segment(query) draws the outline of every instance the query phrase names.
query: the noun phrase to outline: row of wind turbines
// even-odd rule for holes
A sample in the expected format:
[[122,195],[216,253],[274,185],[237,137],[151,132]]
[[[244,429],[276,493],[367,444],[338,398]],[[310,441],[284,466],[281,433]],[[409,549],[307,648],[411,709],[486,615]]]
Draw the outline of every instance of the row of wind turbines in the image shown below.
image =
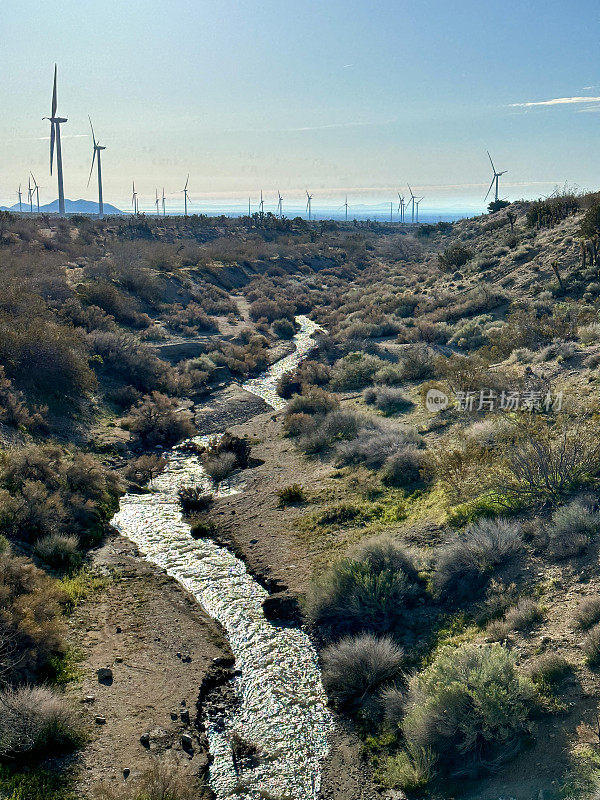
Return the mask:
[[[57,65],[55,64],[52,96],[51,115],[43,118],[50,122],[50,174],[53,174],[55,150],[58,188],[58,209],[61,216],[65,216],[65,204],[61,136],[61,125],[69,120],[57,115]],[[89,187],[95,165],[97,170],[98,194],[98,214],[101,218],[104,214],[101,155],[106,148],[97,141],[91,119],[88,116],[92,136],[93,153],[88,182]],[[408,184],[409,198],[398,192],[398,201],[397,212],[400,222],[406,222],[406,216],[410,207],[411,223],[419,223],[419,205],[425,197],[416,197]],[[33,212],[33,201],[35,196],[39,213],[39,185],[31,172],[28,180],[27,201],[31,212]],[[508,171],[497,172],[489,151],[487,152],[493,171],[493,178],[485,198],[485,201],[494,187],[495,203],[499,200],[499,178]],[[155,200],[156,216],[166,216],[166,194],[163,186],[161,198],[155,189]],[[134,181],[132,185],[132,196],[131,200],[133,215],[139,215],[138,193]],[[188,217],[189,193],[189,173],[185,185],[181,192],[184,197],[184,215]],[[312,218],[312,207],[313,195],[306,190],[306,211],[310,222]],[[283,218],[283,197],[278,190],[276,207],[278,217]],[[265,200],[261,189],[258,209],[259,215],[264,215]],[[347,194],[344,203],[338,208],[345,209],[345,218],[348,222],[349,203]],[[19,211],[23,211],[23,193],[19,184],[18,194]],[[394,202],[390,202],[390,223],[394,220]],[[251,198],[248,198],[248,216],[252,214]]]

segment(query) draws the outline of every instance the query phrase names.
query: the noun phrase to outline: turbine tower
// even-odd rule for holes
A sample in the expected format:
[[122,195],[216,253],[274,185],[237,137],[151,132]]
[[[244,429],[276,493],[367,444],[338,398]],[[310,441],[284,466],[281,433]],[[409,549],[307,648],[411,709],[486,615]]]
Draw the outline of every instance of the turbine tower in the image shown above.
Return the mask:
[[390,222],[393,222],[393,202],[390,202]]
[[132,187],[132,200],[133,214],[137,216],[139,212],[138,205],[138,194],[135,189],[135,183],[133,180]]
[[43,118],[49,120],[51,124],[50,137],[50,173],[52,176],[54,149],[56,145],[58,189],[59,215],[65,216],[65,205],[63,181],[63,172],[61,142],[60,125],[67,122],[67,118],[56,117],[57,105],[57,66],[55,63],[52,103],[51,116]]
[[281,219],[283,217],[282,208],[282,203],[283,199],[278,189],[278,215]]
[[155,190],[155,197],[156,215],[158,219],[160,215],[159,210],[159,204],[160,202],[157,187]]
[[486,200],[495,183],[495,201],[497,204],[498,200],[499,177],[507,172],[509,170],[505,170],[501,172],[497,172],[496,170],[489,151],[487,151],[488,156],[493,170],[493,177],[490,186],[486,195],[484,201]]
[[34,191],[36,194],[37,206],[37,210],[38,214],[40,210],[39,197],[39,188],[40,188],[33,174],[34,173],[30,173],[32,180],[33,178],[34,187],[32,191],[32,195]]
[[188,214],[188,209],[187,211],[188,203],[188,191],[189,177],[189,173],[188,173],[186,181],[186,183],[183,190],[181,190],[184,194],[184,217],[187,218]]
[[18,193],[17,191],[19,202],[19,211],[21,214],[22,210],[22,197],[21,184],[19,184]]
[[345,220],[347,223],[348,219],[348,197],[346,194],[345,202],[343,205],[345,209]]
[[261,212],[259,212],[261,216],[264,214],[264,207],[263,192],[261,188],[259,207]]
[[96,141],[93,127],[90,116],[89,118],[93,141],[93,157],[91,165],[90,172],[88,179],[88,187],[90,182],[96,158],[97,158],[98,193],[98,214],[99,218],[103,218],[103,198],[102,183],[101,160],[101,152],[107,148],[101,145]]
[[411,196],[411,198],[409,201],[407,205],[410,205],[412,202],[411,215],[411,222],[413,222],[414,224],[415,218],[415,197],[410,186],[408,185],[409,192]]
[[308,191],[306,191],[307,199],[307,204],[306,209],[308,213],[308,218],[309,222],[311,220],[312,202],[313,196],[308,193]]
[[31,177],[29,177],[28,180],[28,201],[30,208],[30,213],[33,213],[33,189],[31,185]]
[[162,193],[162,207],[163,217],[167,216],[166,215],[165,204],[165,193],[164,188],[163,186]]

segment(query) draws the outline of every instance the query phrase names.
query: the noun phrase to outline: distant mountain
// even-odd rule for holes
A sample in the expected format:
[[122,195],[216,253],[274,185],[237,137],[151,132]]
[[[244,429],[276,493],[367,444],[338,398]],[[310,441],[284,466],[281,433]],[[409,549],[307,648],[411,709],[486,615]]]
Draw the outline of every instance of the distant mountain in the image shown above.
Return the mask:
[[[65,212],[68,214],[77,214],[98,215],[98,203],[81,199],[73,201],[65,198]],[[40,206],[40,213],[58,213],[58,199],[48,204]],[[120,215],[124,213],[113,205],[104,202],[104,215]],[[10,207],[0,206],[0,210],[15,212],[19,212],[19,205],[18,203]],[[24,202],[22,203],[23,213],[29,213],[29,204]],[[34,203],[34,212],[38,211]]]

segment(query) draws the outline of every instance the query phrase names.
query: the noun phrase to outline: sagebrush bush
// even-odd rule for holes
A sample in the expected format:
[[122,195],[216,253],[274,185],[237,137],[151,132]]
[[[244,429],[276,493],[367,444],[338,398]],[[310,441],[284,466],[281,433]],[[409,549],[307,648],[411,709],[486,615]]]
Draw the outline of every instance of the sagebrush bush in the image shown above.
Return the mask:
[[123,424],[140,439],[145,446],[153,446],[158,445],[169,446],[194,434],[195,430],[192,413],[186,409],[182,409],[179,402],[175,399],[155,391],[149,396],[142,398],[135,407],[131,409]]
[[389,387],[377,387],[365,390],[364,395],[365,402],[375,405],[376,408],[386,414],[392,414],[406,411],[412,407],[413,403],[405,397],[404,393],[400,388]]
[[296,483],[285,487],[277,492],[282,505],[302,502],[307,498],[303,487],[300,484]]
[[406,714],[402,723],[402,729],[407,742],[416,747],[431,748],[438,757],[440,766],[443,770],[455,775],[473,775],[513,755],[529,730],[529,723],[535,692],[531,682],[517,674],[511,654],[499,645],[482,645],[467,644],[459,647],[445,646],[438,650],[432,662],[422,671],[410,678]]
[[493,568],[499,565],[514,555],[521,549],[522,543],[519,524],[500,519],[494,520],[484,519],[469,526],[440,550],[433,579],[435,589],[441,596],[456,600],[473,599],[482,589]]
[[330,412],[315,419],[313,424],[298,438],[298,447],[309,455],[325,451],[336,443],[354,439],[358,434],[361,428],[365,424],[361,417],[352,412],[339,410]]
[[128,781],[125,785],[117,786],[111,786],[105,782],[94,789],[93,796],[94,800],[197,800],[201,790],[196,781],[190,778],[189,772],[180,767],[166,764],[160,761],[155,761],[146,771]]
[[323,684],[329,696],[339,707],[357,711],[372,702],[384,684],[400,680],[404,654],[403,650],[388,636],[379,637],[366,633],[353,636],[346,637],[324,649],[321,655]]
[[292,397],[286,408],[286,415],[306,414],[305,415],[325,414],[338,408],[339,402],[335,396],[318,387],[305,388],[302,394]]
[[220,454],[206,458],[203,462],[203,466],[205,471],[217,486],[220,483],[232,474],[236,467],[236,458],[234,453],[228,452],[222,452]]
[[45,564],[56,569],[69,570],[76,568],[82,562],[82,555],[79,549],[79,542],[78,537],[61,534],[51,534],[38,540],[34,549],[36,554]]
[[383,484],[392,487],[409,487],[419,482],[424,477],[424,453],[416,448],[410,446],[406,446],[401,448],[395,453],[387,457],[380,472],[380,476]]
[[376,781],[385,788],[398,789],[413,792],[420,792],[426,788],[436,775],[437,756],[431,748],[416,746],[409,743],[405,749],[392,756],[388,756],[377,770],[375,774]]
[[9,688],[0,691],[0,758],[4,760],[19,760],[33,756],[53,755],[75,746],[82,741],[81,726],[75,714],[66,704],[65,700],[49,687],[22,686],[15,689]]
[[543,621],[544,616],[543,611],[539,605],[530,597],[522,597],[516,604],[507,610],[502,619],[494,620],[487,626],[487,633],[489,637],[498,640],[502,640],[512,631],[527,631]]
[[330,384],[335,391],[346,391],[354,389],[361,389],[371,382],[378,370],[385,366],[385,362],[381,359],[361,351],[348,354],[337,361],[332,368]]
[[422,442],[421,438],[413,429],[387,428],[373,427],[365,427],[353,440],[339,444],[336,449],[336,466],[362,465],[372,469],[380,469],[389,457],[393,456],[408,447],[414,447]]
[[576,610],[574,618],[574,623],[576,627],[582,630],[587,630],[600,621],[600,597],[592,597],[583,600]]
[[417,577],[416,569],[405,549],[392,544],[377,545],[376,543],[356,552],[354,556],[335,563],[312,582],[307,593],[305,604],[306,617],[326,639],[337,639],[342,636],[363,632],[382,634],[400,628],[407,620],[409,612],[423,589]]
[[207,510],[210,506],[213,500],[213,494],[207,491],[201,486],[188,486],[182,488],[178,491],[178,495],[184,514],[189,516]]
[[557,653],[547,652],[538,657],[529,670],[529,676],[536,685],[542,686],[555,686],[560,683],[571,674],[573,669],[571,664],[564,657]]
[[595,668],[600,665],[600,623],[597,623],[590,628],[583,645],[583,650],[586,662],[590,667]]
[[566,558],[580,554],[585,548],[589,542],[591,537],[600,530],[600,513],[591,509],[584,501],[577,499],[568,504],[560,507],[554,513],[550,522],[546,527],[547,547],[550,554],[556,558]]

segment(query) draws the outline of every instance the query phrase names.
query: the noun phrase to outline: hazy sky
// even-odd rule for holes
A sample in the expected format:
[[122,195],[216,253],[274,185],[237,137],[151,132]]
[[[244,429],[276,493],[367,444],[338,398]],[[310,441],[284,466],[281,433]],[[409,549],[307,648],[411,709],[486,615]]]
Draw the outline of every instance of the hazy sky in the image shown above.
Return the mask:
[[153,200],[155,185],[171,194],[182,188],[189,170],[192,197],[199,207],[216,199],[226,203],[257,195],[262,185],[268,198],[279,189],[290,202],[309,188],[318,203],[341,202],[347,190],[351,201],[383,202],[411,182],[433,207],[481,203],[491,177],[485,150],[489,148],[499,169],[508,169],[501,194],[509,198],[546,194],[565,181],[586,189],[600,185],[600,81],[598,51],[600,8],[596,0],[506,0],[500,4],[475,0],[302,0],[221,0],[215,3],[204,0],[101,0],[2,0],[0,12],[2,114],[0,120],[0,204],[14,202],[19,181],[26,185],[29,168],[37,175],[43,201],[56,198],[55,178],[48,175],[49,124],[41,119],[50,109],[53,62],[59,69],[59,113],[70,120],[62,127],[66,196],[95,199],[94,182],[87,187],[91,150],[87,114],[91,114],[99,140],[108,147],[103,156],[106,201],[128,205],[133,177],[145,205]]

